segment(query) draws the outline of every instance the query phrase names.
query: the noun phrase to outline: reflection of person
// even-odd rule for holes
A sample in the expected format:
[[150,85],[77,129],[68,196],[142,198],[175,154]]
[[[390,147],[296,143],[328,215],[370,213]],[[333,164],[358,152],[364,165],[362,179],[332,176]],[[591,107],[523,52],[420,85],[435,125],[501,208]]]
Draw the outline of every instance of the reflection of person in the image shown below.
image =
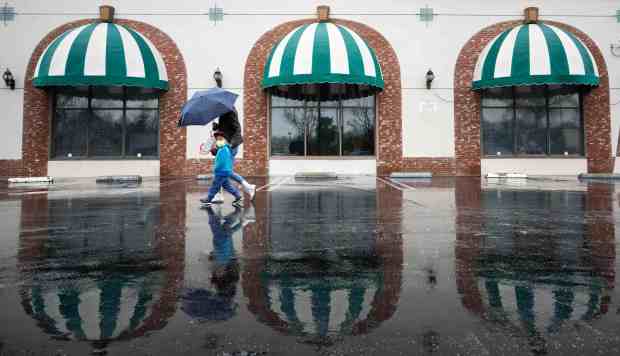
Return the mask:
[[[241,126],[238,119],[237,113],[235,111],[231,111],[219,117],[219,123],[213,123],[213,130],[222,132],[227,141],[229,142],[232,154],[234,160],[238,152],[238,148],[243,142],[243,138],[241,132]],[[256,186],[248,183],[244,178],[233,171],[230,178],[241,185],[251,201],[254,199],[256,188]],[[223,201],[223,199],[218,199],[217,203]]]
[[239,275],[239,268],[234,249],[232,235],[244,226],[240,217],[240,209],[236,208],[234,212],[222,218],[215,213],[211,208],[206,208],[209,218],[209,224],[213,237],[213,250],[208,258],[214,263],[211,279],[211,283],[215,290],[200,288],[191,288],[186,290],[183,296],[182,310],[191,317],[200,321],[222,321],[230,319],[234,316],[237,306],[234,302]]
[[212,184],[207,197],[201,199],[201,202],[207,206],[214,204],[213,199],[218,192],[223,188],[235,197],[233,205],[238,206],[242,205],[242,197],[238,190],[230,183],[229,179],[233,173],[233,156],[229,145],[222,132],[219,131],[214,133],[216,140],[217,151],[214,166],[214,176]]

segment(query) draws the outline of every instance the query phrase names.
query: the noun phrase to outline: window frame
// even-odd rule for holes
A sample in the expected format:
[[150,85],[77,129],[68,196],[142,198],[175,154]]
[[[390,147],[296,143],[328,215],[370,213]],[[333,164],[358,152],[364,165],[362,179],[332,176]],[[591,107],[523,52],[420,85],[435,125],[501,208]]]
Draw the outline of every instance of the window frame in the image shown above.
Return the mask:
[[[341,98],[337,99],[337,105],[328,105],[322,106],[326,109],[337,109],[337,116],[339,144],[339,155],[308,155],[308,124],[304,124],[304,155],[273,155],[271,146],[272,138],[272,126],[273,121],[272,114],[274,108],[279,109],[301,109],[305,106],[299,106],[273,105],[273,95],[268,93],[268,111],[269,125],[268,154],[270,159],[283,160],[319,160],[323,159],[334,160],[360,160],[377,159],[378,155],[377,153],[378,117],[377,96],[373,95],[373,102],[374,128],[375,128],[373,137],[374,151],[374,155],[343,155],[343,145],[344,109],[351,108],[359,108],[351,105],[343,105],[343,101],[350,100],[346,98]],[[316,105],[311,107],[316,108],[318,117],[320,117],[321,103],[320,100]]]
[[[60,108],[57,107],[57,96],[63,91],[61,87],[53,87],[51,98],[52,102],[51,109],[49,147],[49,153],[48,160],[53,161],[102,160],[116,160],[120,161],[137,160],[159,160],[161,152],[160,144],[161,136],[161,124],[160,120],[161,98],[161,93],[156,90],[157,94],[157,107],[137,108],[127,106],[129,87],[125,86],[121,87],[123,91],[122,98],[123,103],[122,107],[99,107],[93,108],[92,104],[95,86],[88,86],[88,104],[86,108],[82,107],[78,108],[74,107]],[[93,156],[89,155],[90,145],[90,123],[93,112],[99,110],[118,111],[122,111],[121,155],[115,156]],[[56,114],[57,110],[72,111],[87,110],[89,114],[86,119],[86,155],[82,155],[69,157],[55,154],[56,149],[54,143]],[[156,113],[157,125],[157,151],[156,155],[141,155],[141,157],[126,154],[127,144],[127,111],[148,111]]]
[[[550,91],[549,85],[544,84],[545,99],[546,127],[546,131],[545,154],[514,154],[518,146],[518,127],[517,108],[529,108],[538,106],[517,106],[516,99],[516,86],[511,86],[511,106],[484,106],[484,96],[487,90],[483,90],[480,95],[480,149],[481,157],[485,159],[512,159],[517,158],[521,159],[540,158],[564,158],[568,159],[581,158],[586,158],[587,154],[585,126],[583,110],[583,102],[584,88],[575,86],[579,104],[578,108],[562,106],[549,107]],[[561,110],[563,109],[578,109],[580,130],[581,135],[579,144],[581,145],[581,153],[571,154],[550,154],[551,150],[551,138],[550,115],[550,110]],[[499,155],[493,155],[485,154],[484,129],[484,108],[491,109],[495,108],[506,109],[512,109],[512,153]],[[505,87],[500,89],[507,89]]]

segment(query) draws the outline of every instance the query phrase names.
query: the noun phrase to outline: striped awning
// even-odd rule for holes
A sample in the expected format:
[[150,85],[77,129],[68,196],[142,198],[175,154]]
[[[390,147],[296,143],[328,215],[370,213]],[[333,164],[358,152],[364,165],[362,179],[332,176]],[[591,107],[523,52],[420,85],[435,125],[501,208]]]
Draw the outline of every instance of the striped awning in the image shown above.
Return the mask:
[[274,47],[266,63],[262,85],[264,89],[277,88],[284,89],[276,92],[285,97],[291,86],[310,84],[337,84],[361,86],[367,93],[374,93],[383,89],[384,83],[380,65],[372,48],[355,32],[344,26],[328,22],[319,22],[300,26],[289,33]]
[[474,70],[473,89],[508,86],[521,86],[551,84],[586,85],[599,85],[599,75],[597,66],[592,54],[580,39],[571,33],[552,25],[541,23],[521,25],[503,32],[490,41],[481,54]]
[[36,87],[57,86],[81,86],[85,85],[106,86],[132,86],[167,90],[168,86],[168,80],[164,62],[161,55],[152,43],[139,32],[119,24],[98,22],[79,27],[65,32],[50,43],[41,56],[35,70],[33,82]]

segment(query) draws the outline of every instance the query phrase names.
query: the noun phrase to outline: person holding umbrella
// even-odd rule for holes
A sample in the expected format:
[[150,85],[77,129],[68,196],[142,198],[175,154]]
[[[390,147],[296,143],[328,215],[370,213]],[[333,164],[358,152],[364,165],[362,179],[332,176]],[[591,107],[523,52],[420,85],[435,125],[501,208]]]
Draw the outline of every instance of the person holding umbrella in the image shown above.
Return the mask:
[[[233,110],[221,115],[218,123],[213,123],[213,132],[217,131],[222,132],[224,136],[229,143],[232,151],[233,159],[235,158],[238,152],[238,147],[243,143],[243,139],[241,131],[241,127],[236,110]],[[248,183],[243,177],[233,171],[233,172],[230,178],[240,184],[245,192],[249,195],[250,200],[254,200],[256,190],[256,186]],[[212,154],[214,151],[214,147],[212,147]]]
[[[238,151],[238,147],[243,141],[241,133],[241,127],[239,123],[234,105],[238,95],[229,91],[217,87],[202,91],[196,92],[188,102],[182,107],[181,117],[177,126],[202,125],[206,125],[219,117],[220,119],[220,131],[224,131],[224,136],[230,144],[234,159]],[[255,185],[251,185],[241,176],[233,172],[230,178],[240,184],[248,195],[252,201],[255,195]],[[212,202],[222,202],[221,194],[217,194],[221,197],[213,198]]]

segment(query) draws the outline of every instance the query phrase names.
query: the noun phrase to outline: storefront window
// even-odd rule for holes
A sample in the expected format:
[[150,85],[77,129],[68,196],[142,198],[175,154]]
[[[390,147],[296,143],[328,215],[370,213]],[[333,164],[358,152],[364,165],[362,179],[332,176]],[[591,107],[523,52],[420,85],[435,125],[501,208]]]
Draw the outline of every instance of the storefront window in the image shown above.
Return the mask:
[[373,156],[375,148],[375,96],[357,99],[326,101],[308,101],[288,99],[272,96],[271,103],[271,156]]
[[581,114],[580,95],[579,87],[569,86],[550,85],[545,86],[511,87],[486,89],[482,94],[482,135],[483,151],[486,156],[534,156],[557,155],[583,155],[583,126]]
[[52,158],[134,158],[139,157],[154,158],[158,156],[159,126],[158,92],[150,89],[117,87],[81,87],[77,88],[60,88],[55,91],[55,105],[52,128]]

